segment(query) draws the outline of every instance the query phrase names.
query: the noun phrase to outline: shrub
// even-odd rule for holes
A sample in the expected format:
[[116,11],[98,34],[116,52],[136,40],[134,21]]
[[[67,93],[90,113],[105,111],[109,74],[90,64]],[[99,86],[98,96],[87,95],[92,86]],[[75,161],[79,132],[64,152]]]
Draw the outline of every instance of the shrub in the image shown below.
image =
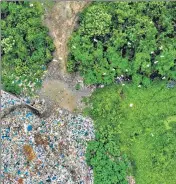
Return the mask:
[[[87,99],[87,103],[91,106],[85,111],[94,119],[96,131],[100,137],[93,142],[90,142],[88,148],[88,163],[93,166],[95,181],[102,181],[106,175],[112,176],[113,175],[118,177],[119,171],[117,175],[113,167],[110,169],[109,167],[105,173],[106,167],[103,166],[105,165],[109,166],[112,162],[108,163],[110,158],[107,155],[107,149],[110,148],[110,153],[115,153],[115,155],[112,154],[113,158],[118,158],[118,154],[122,155],[126,154],[131,163],[130,167],[120,170],[124,173],[126,169],[126,175],[135,175],[136,184],[147,184],[151,183],[155,184],[164,183],[174,184],[176,180],[175,169],[176,171],[176,158],[175,154],[176,142],[175,143],[176,135],[176,125],[176,108],[175,110],[176,102],[176,87],[168,88],[166,87],[166,83],[155,81],[146,88],[142,87],[136,87],[136,85],[132,84],[121,86],[114,85],[105,87],[105,88],[96,90],[91,97]],[[107,183],[112,183],[113,179],[107,177]],[[114,159],[113,164],[121,165]],[[120,183],[117,179],[115,183]],[[91,156],[92,161],[89,160]],[[100,162],[100,157],[102,157]]]
[[[120,154],[120,150],[117,146],[116,142],[117,138],[112,136],[111,134],[115,133],[109,128],[108,129],[108,133],[106,128],[105,126],[103,130],[102,128],[102,132],[97,135],[96,136],[96,140],[94,141],[89,142],[87,149],[86,158],[87,158],[87,162],[92,168],[93,166],[94,176],[94,183],[97,184],[101,183],[102,184],[112,184],[116,183],[123,184],[128,184],[127,179],[127,175],[128,161],[125,155]],[[105,134],[106,131],[106,136]]]
[[80,90],[81,86],[80,87],[80,83],[77,83],[75,87],[76,90]]

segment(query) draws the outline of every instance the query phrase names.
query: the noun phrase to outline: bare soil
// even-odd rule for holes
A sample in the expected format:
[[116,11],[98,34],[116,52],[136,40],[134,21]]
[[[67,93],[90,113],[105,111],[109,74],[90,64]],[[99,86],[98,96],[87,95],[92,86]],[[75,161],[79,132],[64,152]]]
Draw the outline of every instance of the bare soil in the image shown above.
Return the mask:
[[[77,24],[78,17],[78,13],[82,11],[84,7],[88,5],[88,2],[84,1],[83,2],[77,1],[66,1],[64,2],[59,2],[55,3],[53,7],[49,9],[47,9],[44,18],[44,23],[49,29],[49,35],[53,38],[56,49],[54,53],[54,59],[49,63],[47,72],[44,80],[43,85],[39,93],[39,96],[47,101],[55,107],[60,107],[69,111],[72,112],[76,109],[83,107],[83,105],[81,102],[82,97],[91,95],[92,89],[83,85],[83,79],[76,73],[72,74],[68,73],[66,69],[67,56],[69,51],[68,50],[67,44],[72,32],[73,32],[74,28]],[[82,86],[80,90],[76,90],[75,87],[78,82]]]

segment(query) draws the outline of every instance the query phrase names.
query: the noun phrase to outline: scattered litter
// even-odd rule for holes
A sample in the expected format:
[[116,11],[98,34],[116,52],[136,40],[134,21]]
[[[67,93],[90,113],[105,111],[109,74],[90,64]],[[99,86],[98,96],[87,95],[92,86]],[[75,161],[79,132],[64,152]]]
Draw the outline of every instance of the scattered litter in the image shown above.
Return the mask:
[[[75,184],[79,183],[92,184],[93,182],[93,172],[91,168],[86,165],[85,156],[87,141],[94,139],[94,130],[92,121],[90,118],[86,118],[80,115],[74,115],[63,109],[59,109],[52,114],[49,118],[43,119],[36,115],[30,110],[27,108],[17,108],[2,119],[2,132],[1,136],[2,142],[2,179],[3,183],[18,183],[29,184],[40,183]],[[13,99],[8,99],[9,95],[1,99],[4,108],[8,108],[8,101]],[[17,100],[14,104],[18,102],[18,98]]]

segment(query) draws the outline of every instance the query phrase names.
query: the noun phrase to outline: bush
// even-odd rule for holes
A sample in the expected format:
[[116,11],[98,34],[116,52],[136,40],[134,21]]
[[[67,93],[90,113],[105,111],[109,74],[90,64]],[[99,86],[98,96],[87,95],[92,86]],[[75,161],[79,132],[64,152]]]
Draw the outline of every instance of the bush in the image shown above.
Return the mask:
[[104,35],[108,33],[109,33],[111,24],[111,15],[106,12],[106,9],[98,6],[91,6],[91,7],[87,9],[83,18],[82,19],[81,26],[82,30],[81,31],[89,35],[93,36],[100,35]]
[[96,134],[96,139],[93,141],[89,142],[86,153],[87,162],[92,168],[93,166],[94,176],[94,183],[97,184],[101,183],[102,184],[113,184],[117,183],[122,184],[128,184],[127,179],[127,169],[129,164],[126,155],[124,155],[120,153],[120,148],[116,145],[120,144],[118,142],[118,137],[112,129],[112,127],[108,126],[103,126],[105,127],[101,127],[101,131]]
[[80,26],[73,34],[69,42],[70,54],[68,62],[68,71],[79,71],[84,78],[85,84],[110,84],[115,82],[116,78],[122,75],[125,80],[132,80],[137,84],[149,85],[151,80],[157,78],[176,79],[176,56],[175,51],[176,47],[175,30],[174,23],[176,20],[176,14],[175,12],[176,2],[140,2],[136,3],[118,2],[105,2],[99,3],[93,3],[80,15]]
[[52,60],[52,52],[54,51],[54,47],[52,39],[48,35],[48,29],[42,25],[42,21],[41,17],[43,13],[43,8],[40,3],[18,2],[2,2],[2,18],[1,22],[2,24],[2,33],[1,31],[2,40],[1,44],[2,48],[2,82],[4,86],[5,90],[18,94],[22,94],[27,93],[28,95],[33,93],[34,90],[41,86],[41,78],[44,72],[44,68],[46,68],[47,63]]
[[[102,89],[97,89],[87,101],[90,106],[86,111],[93,119],[95,123],[95,127],[100,137],[92,143],[90,141],[88,148],[88,163],[93,166],[95,181],[102,181],[106,176],[106,184],[115,183],[121,183],[117,181],[112,183],[113,179],[112,175],[116,176],[120,175],[120,172],[115,173],[114,166],[111,169],[107,167],[107,172],[105,165],[109,166],[109,158],[107,153],[107,149],[110,148],[110,153],[115,153],[112,158],[119,158],[118,154],[122,155],[126,154],[131,163],[131,167],[120,170],[123,172],[127,171],[127,175],[131,175],[135,176],[136,184],[154,184],[165,183],[174,184],[176,180],[175,169],[176,171],[176,158],[175,153],[176,149],[176,127],[176,108],[175,110],[176,102],[176,87],[168,88],[166,87],[166,83],[155,81],[146,88],[142,87],[136,87],[136,85],[130,84],[122,86],[108,86]],[[116,159],[114,159],[113,164],[120,167],[120,163],[116,162]],[[92,160],[90,162],[90,154]],[[110,176],[109,179],[106,174]],[[100,162],[100,157],[102,157]]]
[[80,87],[80,83],[77,83],[75,87],[76,90],[80,90],[81,86]]

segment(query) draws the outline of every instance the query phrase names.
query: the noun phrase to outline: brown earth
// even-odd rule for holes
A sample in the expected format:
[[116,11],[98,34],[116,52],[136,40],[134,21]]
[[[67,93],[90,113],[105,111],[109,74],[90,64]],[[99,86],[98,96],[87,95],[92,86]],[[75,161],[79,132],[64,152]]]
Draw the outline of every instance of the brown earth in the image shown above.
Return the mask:
[[[90,95],[92,91],[90,88],[83,85],[83,80],[77,73],[71,74],[67,73],[66,66],[68,51],[67,44],[70,36],[73,31],[75,26],[77,25],[78,13],[82,11],[84,7],[88,5],[88,2],[84,1],[83,2],[73,1],[68,1],[64,2],[59,2],[55,3],[53,7],[49,9],[46,8],[46,12],[44,18],[44,23],[49,29],[49,35],[53,38],[56,49],[54,53],[54,58],[48,66],[48,70],[45,77],[42,88],[39,93],[39,96],[47,101],[56,107],[60,107],[69,111],[72,112],[76,109],[80,109],[83,105],[81,102],[82,97]],[[80,90],[76,90],[75,87],[78,82],[82,86]]]

